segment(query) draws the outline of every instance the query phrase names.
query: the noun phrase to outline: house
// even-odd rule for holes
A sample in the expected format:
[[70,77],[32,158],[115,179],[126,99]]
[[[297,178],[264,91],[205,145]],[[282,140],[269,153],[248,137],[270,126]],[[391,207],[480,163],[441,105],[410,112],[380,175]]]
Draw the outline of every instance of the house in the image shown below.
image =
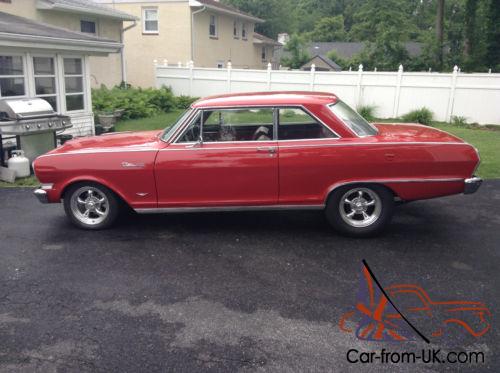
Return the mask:
[[[318,56],[322,56],[321,61],[316,60],[319,64],[323,64],[325,59],[330,52],[335,51],[338,57],[348,60],[362,52],[364,46],[364,42],[310,42],[305,47],[308,54],[314,58]],[[423,43],[415,42],[406,42],[405,47],[410,57],[417,57],[422,53]],[[279,63],[282,57],[290,55],[285,49],[286,48],[276,49],[275,58]],[[288,34],[280,34],[278,39],[280,40],[284,47],[289,39]],[[308,65],[310,70],[310,61],[300,68],[302,69]],[[318,66],[317,62],[311,62],[314,63]],[[333,60],[333,62],[338,66]]]
[[301,70],[305,70],[309,71],[314,63],[315,66],[315,71],[342,71],[341,67],[325,55],[318,54],[313,57],[307,62],[301,66]]
[[230,62],[234,68],[265,69],[270,61],[277,68],[273,50],[282,45],[254,31],[255,24],[265,22],[252,15],[214,0],[158,0],[154,1],[142,0],[95,0],[100,3],[141,18],[141,25],[125,33],[124,38],[128,82],[134,85],[146,87],[155,85],[155,77],[153,65],[154,60],[161,64],[165,61],[172,65],[177,65],[180,61],[184,66],[191,60],[196,67],[223,68]]
[[121,35],[123,31],[123,21],[136,20],[133,16],[89,1],[79,0],[30,0],[16,1],[5,0],[0,2],[0,98],[41,97],[48,101],[58,113],[70,115],[74,127],[66,132],[75,135],[88,135],[94,132],[92,107],[90,91],[91,87],[102,84],[111,86],[119,83],[123,80],[120,55],[122,51]]

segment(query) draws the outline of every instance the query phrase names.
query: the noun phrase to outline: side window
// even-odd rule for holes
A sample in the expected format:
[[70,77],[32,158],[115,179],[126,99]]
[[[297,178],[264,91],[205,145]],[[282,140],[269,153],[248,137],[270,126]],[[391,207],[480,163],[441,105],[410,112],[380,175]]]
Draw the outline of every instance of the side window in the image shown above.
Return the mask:
[[204,111],[203,132],[203,142],[209,142],[246,141],[266,141],[273,140],[273,108],[249,108],[247,109],[231,109]]
[[325,138],[333,138],[337,137],[334,133],[319,122],[301,108],[280,108],[279,113],[278,140],[316,139]]

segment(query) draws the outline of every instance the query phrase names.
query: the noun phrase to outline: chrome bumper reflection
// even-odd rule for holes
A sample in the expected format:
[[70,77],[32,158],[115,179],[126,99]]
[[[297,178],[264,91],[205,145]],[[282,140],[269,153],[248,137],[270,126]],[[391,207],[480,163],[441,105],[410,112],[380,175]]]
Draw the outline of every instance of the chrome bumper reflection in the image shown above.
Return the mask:
[[482,184],[483,180],[479,177],[474,176],[474,177],[467,179],[464,180],[465,185],[464,194],[472,194],[476,192]]
[[48,203],[48,196],[46,191],[42,189],[38,188],[40,189],[37,189],[33,192],[36,197],[40,202],[45,204]]

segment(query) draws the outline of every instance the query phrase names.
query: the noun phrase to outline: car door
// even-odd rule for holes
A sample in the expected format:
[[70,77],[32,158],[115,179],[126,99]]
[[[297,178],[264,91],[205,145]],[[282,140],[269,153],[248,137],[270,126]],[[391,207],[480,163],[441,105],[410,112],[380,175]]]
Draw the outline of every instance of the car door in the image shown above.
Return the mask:
[[280,107],[276,115],[278,124],[279,162],[280,173],[279,180],[280,189],[279,203],[285,205],[323,205],[322,199],[326,188],[334,183],[335,179],[341,177],[341,171],[340,167],[345,161],[340,152],[334,151],[330,145],[334,145],[340,137],[303,107]]
[[158,153],[155,166],[155,173],[158,197],[158,207],[200,207],[269,205],[276,204],[278,200],[278,157],[274,126],[275,109],[269,107],[257,108],[245,108],[208,109],[200,110],[191,122],[172,142]]

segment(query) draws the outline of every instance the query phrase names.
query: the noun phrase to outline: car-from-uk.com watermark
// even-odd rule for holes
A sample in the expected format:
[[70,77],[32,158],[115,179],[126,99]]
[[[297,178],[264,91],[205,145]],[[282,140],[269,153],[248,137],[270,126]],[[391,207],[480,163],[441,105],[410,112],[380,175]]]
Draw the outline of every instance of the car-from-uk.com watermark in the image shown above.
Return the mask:
[[[414,284],[396,284],[383,288],[364,259],[359,289],[354,307],[343,314],[339,321],[339,327],[342,332],[356,335],[357,340],[368,342],[367,347],[373,342],[387,343],[391,346],[372,350],[356,348],[347,349],[346,356],[347,361],[352,364],[413,364],[417,363],[432,364],[485,364],[485,353],[481,351],[465,349],[461,347],[468,342],[475,342],[491,330],[491,312],[484,303],[476,301],[435,301],[421,286]],[[429,348],[418,349],[412,342],[424,342]]]
[[348,350],[346,356],[348,362],[354,364],[360,363],[363,364],[371,364],[375,363],[384,364],[413,364],[417,363],[434,364],[441,364],[445,363],[454,364],[483,364],[485,360],[484,352],[480,351],[444,351],[440,349],[423,349],[415,351],[392,351],[384,348],[376,351],[362,351],[353,348]]

